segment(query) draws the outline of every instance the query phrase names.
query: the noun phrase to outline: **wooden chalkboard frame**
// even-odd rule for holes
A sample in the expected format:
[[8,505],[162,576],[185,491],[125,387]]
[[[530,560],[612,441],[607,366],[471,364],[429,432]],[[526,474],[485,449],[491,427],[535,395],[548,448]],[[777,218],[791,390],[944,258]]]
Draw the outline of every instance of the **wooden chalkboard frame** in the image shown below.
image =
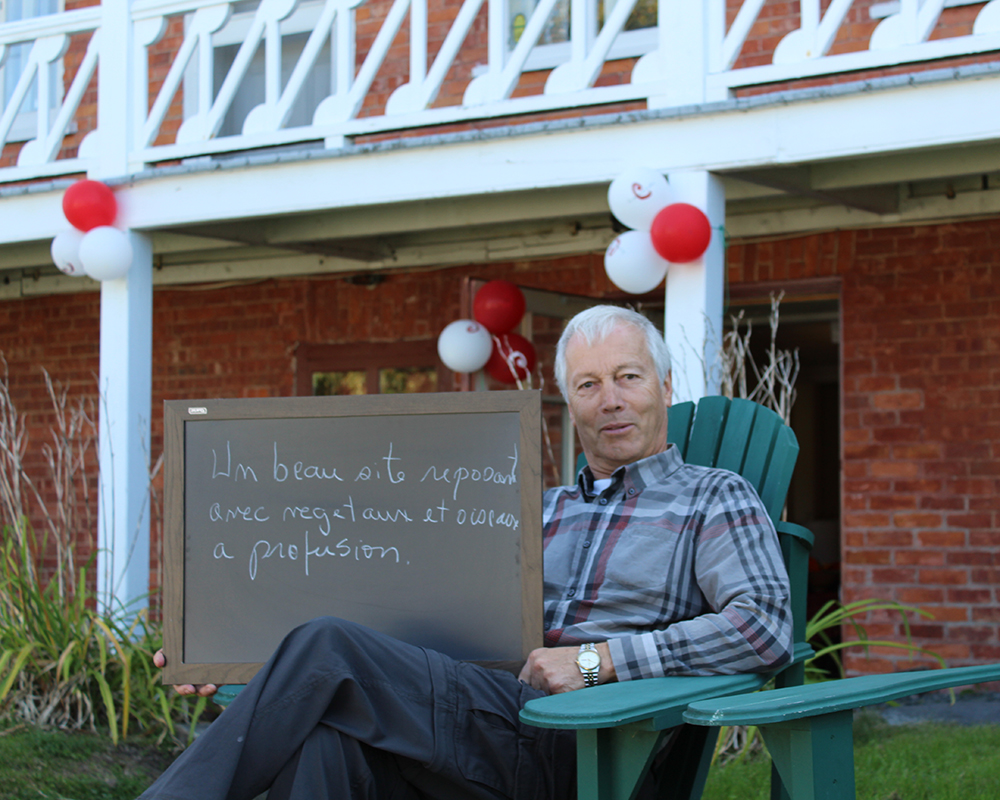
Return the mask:
[[540,431],[541,427],[541,394],[537,391],[503,391],[495,392],[460,392],[427,394],[247,399],[205,399],[164,401],[164,448],[165,452],[164,497],[163,586],[164,650],[167,660],[162,679],[167,684],[210,683],[245,683],[260,669],[262,663],[201,663],[184,660],[185,614],[185,469],[186,457],[185,430],[188,423],[210,420],[258,420],[320,418],[351,418],[390,415],[413,416],[417,423],[422,415],[448,415],[518,413],[520,431],[518,473],[521,512],[519,536],[519,562],[517,566],[522,603],[521,630],[522,658],[542,644],[542,535],[541,514],[542,492]]

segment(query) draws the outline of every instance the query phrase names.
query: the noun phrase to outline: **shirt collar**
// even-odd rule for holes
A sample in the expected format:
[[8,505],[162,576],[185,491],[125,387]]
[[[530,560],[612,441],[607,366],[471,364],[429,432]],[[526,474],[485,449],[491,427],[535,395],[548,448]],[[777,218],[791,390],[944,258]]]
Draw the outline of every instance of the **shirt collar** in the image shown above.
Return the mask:
[[[641,492],[647,485],[660,483],[685,464],[678,448],[669,443],[666,451],[618,468],[612,475],[612,482],[609,488],[603,493],[612,496],[623,490],[631,494]],[[596,497],[593,486],[594,476],[587,464],[579,473],[577,482],[584,498],[588,502]]]

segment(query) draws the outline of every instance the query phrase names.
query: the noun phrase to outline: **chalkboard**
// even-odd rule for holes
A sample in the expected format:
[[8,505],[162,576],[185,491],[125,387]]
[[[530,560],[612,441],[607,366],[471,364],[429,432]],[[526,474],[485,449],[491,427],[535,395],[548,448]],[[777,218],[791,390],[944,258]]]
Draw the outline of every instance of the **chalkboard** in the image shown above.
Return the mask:
[[429,647],[466,661],[516,660],[542,644],[540,393],[530,391],[233,400],[189,400],[165,402],[164,648],[168,659],[164,683],[244,683],[253,675],[288,631],[313,617],[331,615],[360,622],[410,643]]

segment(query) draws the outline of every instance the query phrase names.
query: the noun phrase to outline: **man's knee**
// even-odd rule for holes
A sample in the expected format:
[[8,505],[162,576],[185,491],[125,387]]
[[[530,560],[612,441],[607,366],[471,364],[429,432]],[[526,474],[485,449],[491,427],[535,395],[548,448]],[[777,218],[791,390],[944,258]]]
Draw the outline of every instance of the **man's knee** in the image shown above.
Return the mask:
[[319,648],[321,652],[339,653],[343,654],[355,650],[366,642],[372,639],[375,632],[365,626],[334,616],[316,617],[294,629],[285,637],[284,646],[295,649],[308,649]]
[[393,660],[394,654],[412,647],[359,623],[332,616],[317,617],[300,626],[287,635],[283,645],[286,649],[317,654],[323,654],[346,663],[378,663],[384,660]]

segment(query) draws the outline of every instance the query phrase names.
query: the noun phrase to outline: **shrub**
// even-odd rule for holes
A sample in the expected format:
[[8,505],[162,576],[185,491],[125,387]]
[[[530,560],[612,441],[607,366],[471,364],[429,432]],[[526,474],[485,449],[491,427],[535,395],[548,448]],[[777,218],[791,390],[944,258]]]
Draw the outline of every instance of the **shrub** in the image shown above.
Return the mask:
[[[180,743],[178,723],[187,723],[189,738],[206,701],[183,698],[160,685],[159,672],[152,664],[152,655],[162,642],[159,626],[150,622],[145,612],[127,615],[101,609],[87,579],[94,555],[80,566],[76,546],[91,537],[87,467],[96,465],[96,427],[86,401],[69,404],[67,391],[55,388],[46,372],[45,379],[55,412],[52,441],[41,448],[52,485],[52,509],[25,468],[28,441],[25,422],[11,401],[5,361],[0,387],[0,510],[4,521],[0,546],[0,717],[67,729],[88,728],[105,731],[115,743],[133,731],[156,737],[156,742]],[[45,524],[38,535],[29,522],[29,510]]]

